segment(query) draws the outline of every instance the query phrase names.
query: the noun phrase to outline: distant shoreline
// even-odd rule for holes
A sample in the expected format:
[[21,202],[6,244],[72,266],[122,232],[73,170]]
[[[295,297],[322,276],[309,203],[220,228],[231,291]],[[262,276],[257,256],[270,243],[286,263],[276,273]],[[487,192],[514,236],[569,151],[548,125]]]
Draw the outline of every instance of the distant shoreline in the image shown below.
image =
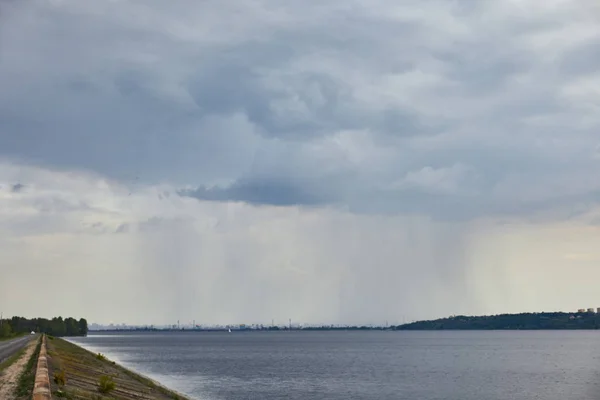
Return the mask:
[[459,315],[431,320],[423,320],[399,325],[383,326],[332,326],[310,327],[274,327],[234,326],[210,328],[199,327],[195,328],[188,327],[182,328],[134,327],[120,328],[90,329],[89,333],[134,332],[186,332],[190,333],[217,332],[266,332],[282,332],[286,331],[303,332],[352,331],[405,331],[409,330],[420,331],[443,330],[596,330],[600,329],[600,313],[588,311],[584,312],[579,311],[574,313],[564,312],[551,312],[504,314],[481,316],[471,316]]
[[320,331],[390,331],[395,329],[392,327],[336,327],[332,328],[283,328],[277,329],[235,328],[182,328],[178,329],[164,328],[124,328],[102,329],[93,329],[89,330],[89,333],[126,332],[197,332],[215,332],[228,333],[230,329],[232,333],[235,332],[268,332],[311,331],[311,332]]
[[600,314],[593,312],[577,312],[573,313],[559,312],[542,312],[538,313],[504,314],[484,316],[464,316],[462,315],[432,320],[419,321],[394,327],[394,330],[400,331],[415,330],[421,331],[442,330],[553,330],[596,330],[600,329]]

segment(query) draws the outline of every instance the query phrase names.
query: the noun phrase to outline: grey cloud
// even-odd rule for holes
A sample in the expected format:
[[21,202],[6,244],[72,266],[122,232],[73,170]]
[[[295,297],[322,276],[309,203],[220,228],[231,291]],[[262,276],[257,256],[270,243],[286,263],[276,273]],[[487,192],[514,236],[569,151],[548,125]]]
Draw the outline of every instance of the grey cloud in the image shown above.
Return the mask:
[[187,217],[188,218],[173,217],[153,216],[147,219],[136,223],[137,230],[140,232],[145,232],[149,233],[156,232],[161,232],[180,229],[180,228],[188,226],[194,222],[193,218]]
[[100,222],[95,222],[93,223],[84,225],[84,230],[90,233],[98,235],[105,234],[110,231],[109,230],[109,229],[104,223]]
[[[448,2],[330,2],[326,6],[293,1],[273,9],[273,2],[145,3],[128,2],[84,5],[78,2],[46,3],[14,2],[6,5],[0,24],[0,86],[0,157],[57,168],[90,170],[129,183],[138,175],[140,185],[166,182],[176,187],[195,187],[180,194],[213,201],[243,201],[255,204],[294,205],[334,205],[367,213],[425,213],[441,218],[498,213],[528,213],[565,204],[547,190],[544,199],[522,200],[517,186],[509,187],[514,175],[525,171],[523,186],[534,186],[561,171],[559,186],[582,201],[594,198],[595,185],[584,186],[579,178],[584,171],[595,174],[599,167],[593,155],[581,156],[596,146],[597,121],[580,125],[594,116],[581,100],[565,97],[565,86],[596,72],[598,60],[592,51],[599,35],[582,38],[568,33],[583,25],[592,33],[594,25],[578,18],[586,7],[553,8],[549,3],[543,13],[529,13],[507,2]],[[468,197],[453,193],[437,194],[418,188],[388,189],[412,171],[446,168],[456,164],[470,165],[478,178],[461,182],[457,193],[476,193]],[[550,58],[546,45],[535,36],[559,31],[573,40],[557,43]],[[220,21],[231,19],[233,7],[242,10],[244,18],[226,29]],[[532,122],[550,118],[554,122],[537,126]],[[349,132],[357,134],[347,141],[339,139]],[[556,146],[568,136],[572,144]],[[358,132],[369,137],[361,143]],[[142,13],[146,18],[127,18]]]
[[10,188],[13,193],[17,193],[22,191],[25,187],[26,186],[20,183],[17,183],[10,186],[12,187]]
[[324,193],[315,193],[309,187],[289,182],[265,181],[242,181],[236,181],[233,185],[224,188],[218,187],[200,187],[190,190],[188,189],[179,191],[180,195],[211,201],[240,201],[252,204],[266,204],[279,206],[300,205],[308,206],[329,204],[332,199],[325,197]]
[[597,50],[600,46],[600,37],[585,42],[576,46],[567,52],[565,56],[561,61],[559,65],[561,72],[575,76],[593,74],[597,72],[600,64],[600,56]]
[[116,228],[115,233],[128,233],[130,230],[130,225],[126,223],[122,223]]
[[[269,138],[279,138],[295,140],[309,140],[317,137],[335,134],[338,130],[370,129],[401,136],[435,133],[435,127],[430,127],[431,121],[427,124],[412,112],[392,107],[383,107],[373,110],[365,109],[359,100],[353,98],[352,87],[338,77],[320,72],[291,72],[274,80],[272,74],[279,75],[276,61],[265,66],[265,60],[259,59],[253,62],[257,55],[241,58],[222,58],[217,55],[215,60],[211,60],[207,68],[200,69],[197,76],[188,84],[187,89],[199,108],[200,114],[216,114],[225,115],[241,111],[260,129],[257,131]],[[253,43],[248,43],[243,46],[250,48],[260,55],[264,43],[257,46]],[[277,54],[282,58],[290,57],[283,50]],[[282,46],[275,42],[270,45],[278,50]],[[248,50],[240,49],[230,50],[244,53]]]

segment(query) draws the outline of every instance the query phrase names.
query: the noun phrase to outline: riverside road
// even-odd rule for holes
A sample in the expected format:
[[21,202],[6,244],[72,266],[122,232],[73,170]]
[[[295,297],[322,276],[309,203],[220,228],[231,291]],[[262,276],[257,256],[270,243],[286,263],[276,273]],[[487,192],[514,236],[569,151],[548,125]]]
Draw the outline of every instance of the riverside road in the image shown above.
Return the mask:
[[32,339],[31,336],[25,336],[23,337],[5,341],[0,341],[0,363],[2,362],[17,352],[21,349]]

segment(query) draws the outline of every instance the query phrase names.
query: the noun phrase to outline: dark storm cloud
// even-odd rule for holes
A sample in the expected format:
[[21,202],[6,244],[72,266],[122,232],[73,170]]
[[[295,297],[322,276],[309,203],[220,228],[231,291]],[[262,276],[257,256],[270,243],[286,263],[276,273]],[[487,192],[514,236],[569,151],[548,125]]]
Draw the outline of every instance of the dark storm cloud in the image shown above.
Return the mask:
[[64,169],[89,170],[129,183],[139,175],[138,185],[166,183],[176,187],[193,187],[179,193],[205,200],[278,205],[333,205],[368,213],[424,213],[447,219],[502,213],[525,213],[563,205],[567,199],[593,199],[599,184],[583,177],[600,172],[596,149],[599,121],[593,107],[599,99],[593,89],[600,61],[593,51],[600,37],[592,6],[527,2],[518,7],[510,2],[335,2],[319,5],[293,1],[282,6],[267,0],[255,2],[154,2],[87,3],[75,2],[5,2],[0,21],[0,158]]
[[200,187],[193,190],[183,190],[179,192],[181,195],[193,197],[204,200],[217,201],[241,201],[253,204],[266,204],[279,206],[298,205],[304,205],[308,206],[313,205],[327,204],[332,200],[318,193],[312,193],[309,187],[288,182],[268,181],[239,181],[230,186],[225,188],[213,187],[210,188]]

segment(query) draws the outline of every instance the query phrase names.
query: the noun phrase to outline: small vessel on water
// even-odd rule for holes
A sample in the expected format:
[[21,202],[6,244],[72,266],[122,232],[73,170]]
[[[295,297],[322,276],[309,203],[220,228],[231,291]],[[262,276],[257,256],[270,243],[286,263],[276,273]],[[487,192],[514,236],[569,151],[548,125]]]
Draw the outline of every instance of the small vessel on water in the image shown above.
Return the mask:
[[231,329],[228,329],[228,332],[231,333],[232,332]]

